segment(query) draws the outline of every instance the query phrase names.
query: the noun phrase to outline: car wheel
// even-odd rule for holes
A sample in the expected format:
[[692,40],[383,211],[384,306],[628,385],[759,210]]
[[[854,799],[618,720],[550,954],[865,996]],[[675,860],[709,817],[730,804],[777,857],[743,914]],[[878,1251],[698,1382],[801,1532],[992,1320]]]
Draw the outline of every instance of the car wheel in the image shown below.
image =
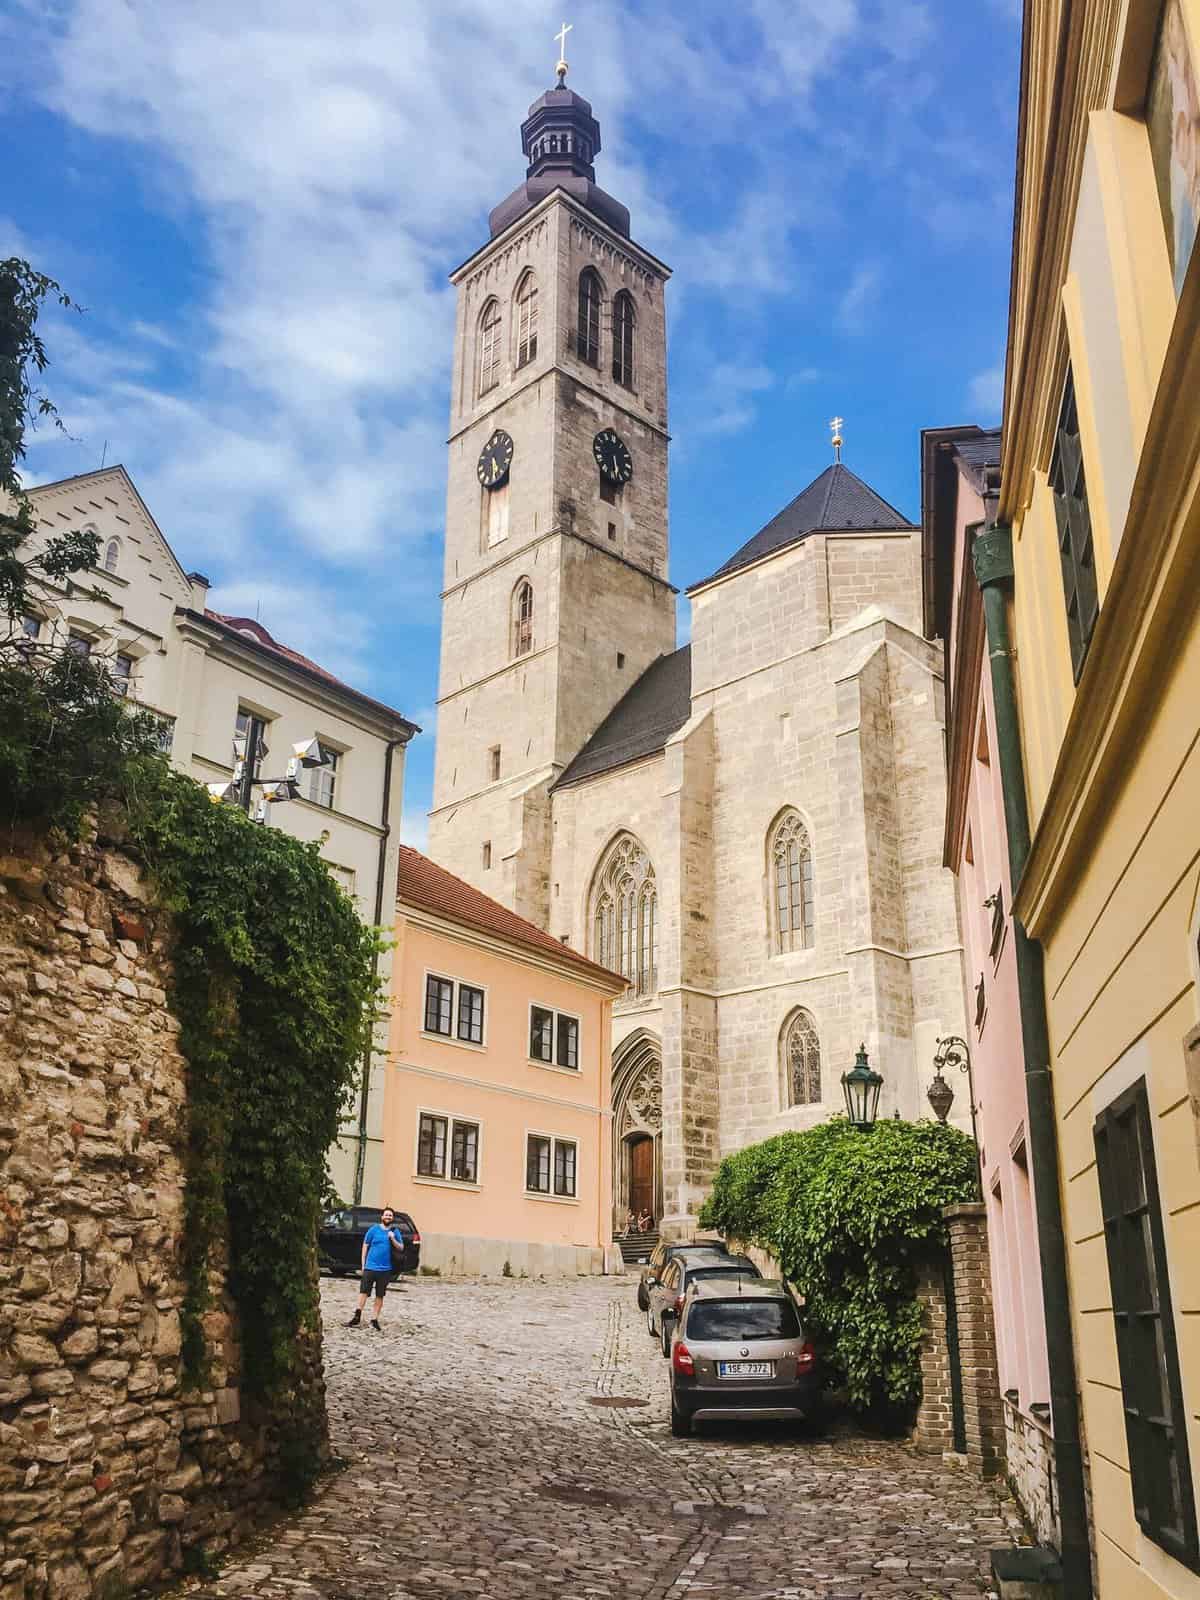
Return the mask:
[[672,1328],[669,1319],[663,1318],[661,1321],[661,1343],[662,1355],[669,1358],[671,1349]]
[[646,1311],[646,1316],[647,1330],[651,1338],[657,1337],[654,1321],[652,1307],[648,1305]]
[[691,1419],[675,1404],[674,1397],[672,1397],[670,1420],[672,1437],[681,1438],[690,1436],[692,1429]]
[[637,1291],[637,1303],[639,1310],[646,1310],[648,1303],[646,1290],[644,1282],[639,1280]]

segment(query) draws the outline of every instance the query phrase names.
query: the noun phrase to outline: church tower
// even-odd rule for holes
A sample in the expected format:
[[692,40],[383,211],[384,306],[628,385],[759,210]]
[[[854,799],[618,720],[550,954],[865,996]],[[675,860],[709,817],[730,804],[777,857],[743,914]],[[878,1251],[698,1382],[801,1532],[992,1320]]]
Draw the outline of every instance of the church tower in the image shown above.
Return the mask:
[[550,918],[550,786],[642,672],[675,645],[675,592],[667,581],[667,404],[664,289],[670,270],[630,239],[629,211],[594,182],[601,131],[588,103],[565,86],[566,64],[559,62],[559,83],[534,102],[521,129],[526,178],[489,216],[491,239],[451,276],[458,295],[451,402],[439,699],[430,853],[438,862],[543,927]]

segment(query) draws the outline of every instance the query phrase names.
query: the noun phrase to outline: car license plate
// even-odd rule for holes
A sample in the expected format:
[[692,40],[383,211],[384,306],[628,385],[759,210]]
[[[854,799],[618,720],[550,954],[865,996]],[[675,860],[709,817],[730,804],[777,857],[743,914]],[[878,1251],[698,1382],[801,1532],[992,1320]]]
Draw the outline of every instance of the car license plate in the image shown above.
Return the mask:
[[773,1378],[775,1369],[773,1361],[718,1361],[718,1378]]

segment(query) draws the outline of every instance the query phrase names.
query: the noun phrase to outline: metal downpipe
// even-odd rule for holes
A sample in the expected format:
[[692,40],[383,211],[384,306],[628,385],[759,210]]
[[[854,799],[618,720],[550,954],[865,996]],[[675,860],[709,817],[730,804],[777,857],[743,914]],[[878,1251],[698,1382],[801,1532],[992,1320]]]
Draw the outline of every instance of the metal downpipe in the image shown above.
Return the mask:
[[[1055,1466],[1058,1488],[1065,1600],[1091,1600],[1093,1588],[1080,1428],[1078,1390],[1070,1312],[1067,1264],[1041,945],[1028,937],[1019,917],[1012,916],[1018,980],[1028,1125],[1028,1147],[1032,1168],[1048,1358]],[[1030,851],[1030,834],[1006,598],[1014,577],[1011,528],[1002,524],[986,528],[973,542],[972,561],[982,593],[996,724],[997,751],[1006,824],[1011,882],[1018,886]]]

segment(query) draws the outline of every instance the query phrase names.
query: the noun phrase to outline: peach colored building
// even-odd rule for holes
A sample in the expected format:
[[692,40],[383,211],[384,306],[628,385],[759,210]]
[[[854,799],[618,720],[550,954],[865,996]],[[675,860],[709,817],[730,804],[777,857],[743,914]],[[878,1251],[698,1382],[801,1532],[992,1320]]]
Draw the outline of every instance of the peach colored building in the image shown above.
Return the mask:
[[952,1082],[956,1098],[975,1094],[983,1195],[987,1209],[999,1384],[1003,1395],[1007,1472],[1040,1539],[1058,1546],[1049,1374],[1032,1172],[1027,1135],[1028,1116],[1017,965],[1011,911],[1013,899],[991,677],[987,658],[982,596],[971,558],[974,537],[985,520],[985,496],[994,497],[999,472],[1000,431],[967,426],[925,430],[922,436],[922,487],[926,633],[946,640],[947,726],[947,808],[943,863],[956,874],[967,985],[972,1079]]
[[611,1022],[613,1002],[626,980],[587,959],[410,848],[401,846],[398,871],[390,1046],[384,1102],[384,1201],[413,1215],[422,1234],[422,1265],[450,1273],[597,1273],[620,1268],[612,1240]]

